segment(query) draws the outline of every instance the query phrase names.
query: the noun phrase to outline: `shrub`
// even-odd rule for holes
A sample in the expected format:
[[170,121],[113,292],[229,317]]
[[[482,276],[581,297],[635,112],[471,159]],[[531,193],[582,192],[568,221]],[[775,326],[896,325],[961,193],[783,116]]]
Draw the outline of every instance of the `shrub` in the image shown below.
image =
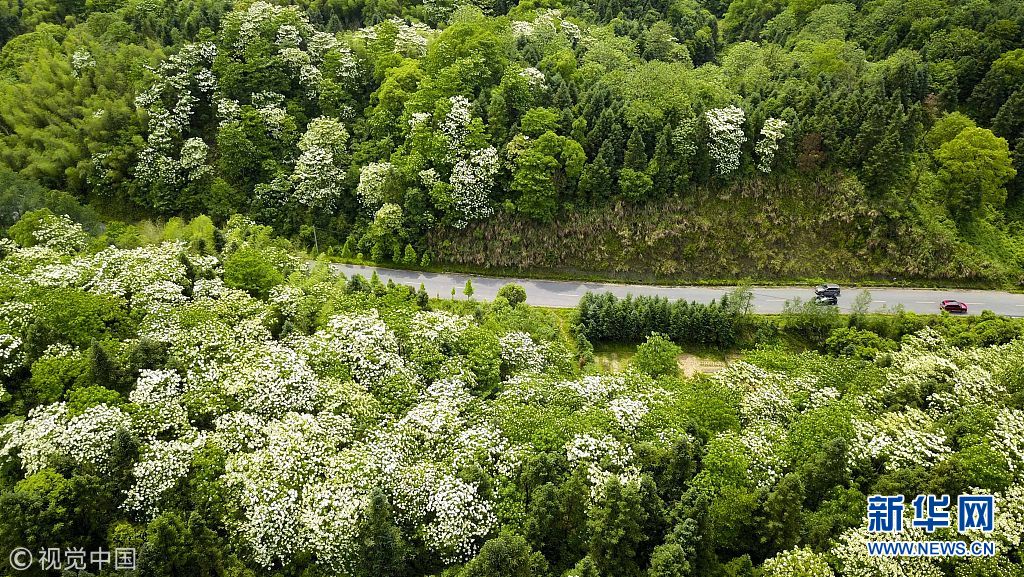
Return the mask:
[[498,291],[497,296],[506,299],[511,306],[514,307],[520,303],[526,302],[527,296],[524,288],[517,284],[511,283],[503,286]]
[[632,361],[633,368],[654,378],[665,375],[676,376],[678,372],[678,358],[681,353],[681,349],[664,335],[657,333],[652,333],[643,344],[639,345]]

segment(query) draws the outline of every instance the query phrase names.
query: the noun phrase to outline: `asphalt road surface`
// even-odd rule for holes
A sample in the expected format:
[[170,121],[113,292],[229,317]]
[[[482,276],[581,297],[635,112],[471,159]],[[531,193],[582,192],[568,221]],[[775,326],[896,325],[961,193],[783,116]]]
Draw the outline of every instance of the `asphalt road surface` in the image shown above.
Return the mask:
[[[659,286],[569,281],[539,280],[491,277],[453,273],[433,273],[344,264],[331,264],[332,268],[347,275],[360,274],[369,278],[375,270],[384,283],[389,280],[416,288],[422,283],[432,297],[450,298],[452,288],[456,288],[456,298],[464,299],[462,292],[467,279],[471,279],[476,300],[491,300],[501,286],[510,283],[520,284],[527,291],[527,302],[534,305],[567,308],[576,306],[580,297],[588,291],[597,293],[610,292],[621,297],[628,294],[657,296],[703,302],[709,302],[729,291],[732,287],[692,286]],[[1024,316],[1024,295],[997,291],[957,289],[859,288],[845,288],[839,299],[839,310],[849,311],[857,294],[868,289],[872,299],[870,310],[881,311],[902,305],[905,310],[920,313],[937,313],[940,300],[956,299],[966,303],[970,314],[979,314],[986,309],[1005,316]],[[811,286],[794,287],[751,287],[755,312],[767,314],[780,313],[786,301],[798,298],[806,300],[814,296]]]

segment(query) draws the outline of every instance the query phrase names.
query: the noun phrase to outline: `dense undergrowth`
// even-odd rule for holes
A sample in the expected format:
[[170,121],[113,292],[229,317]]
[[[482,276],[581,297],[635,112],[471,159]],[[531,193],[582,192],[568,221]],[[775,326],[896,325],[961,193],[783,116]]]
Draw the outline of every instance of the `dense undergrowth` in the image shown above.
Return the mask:
[[506,212],[458,231],[438,231],[427,238],[436,263],[468,265],[482,269],[525,270],[542,274],[577,274],[642,281],[692,282],[710,279],[723,282],[754,279],[763,282],[824,278],[849,281],[952,282],[981,285],[1018,286],[1021,281],[1021,244],[1007,226],[980,222],[959,231],[948,219],[909,200],[869,201],[857,180],[841,174],[827,174],[814,179],[758,179],[723,188],[701,188],[684,197],[642,205],[619,203],[611,207],[584,207],[553,222],[538,224]]

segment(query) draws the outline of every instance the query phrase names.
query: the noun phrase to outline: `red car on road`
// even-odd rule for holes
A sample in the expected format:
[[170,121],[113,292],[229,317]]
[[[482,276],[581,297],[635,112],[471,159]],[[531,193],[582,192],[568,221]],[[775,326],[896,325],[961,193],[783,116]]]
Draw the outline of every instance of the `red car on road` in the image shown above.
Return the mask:
[[967,304],[956,300],[943,300],[940,304],[940,309],[946,311],[954,313],[967,313],[968,309]]

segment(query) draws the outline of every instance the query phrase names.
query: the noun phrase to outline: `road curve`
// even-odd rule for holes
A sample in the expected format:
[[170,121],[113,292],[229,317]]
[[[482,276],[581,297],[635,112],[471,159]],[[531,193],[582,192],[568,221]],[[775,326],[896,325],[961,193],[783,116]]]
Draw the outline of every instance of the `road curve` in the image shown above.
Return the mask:
[[[575,306],[582,295],[589,291],[597,293],[610,292],[620,297],[628,294],[656,296],[702,302],[709,302],[729,291],[732,287],[694,286],[662,286],[570,281],[503,278],[454,273],[435,273],[333,263],[331,268],[348,276],[359,274],[369,278],[375,270],[383,282],[392,281],[417,288],[422,283],[432,297],[450,298],[452,289],[456,289],[456,298],[464,299],[462,292],[467,280],[472,280],[475,299],[491,300],[502,285],[516,282],[526,289],[528,303],[540,306],[569,308]],[[839,301],[839,309],[848,313],[856,295],[863,290],[868,290],[872,298],[870,309],[874,311],[890,310],[900,305],[906,310],[918,313],[937,313],[940,300],[955,299],[967,302],[970,314],[979,314],[984,310],[1007,316],[1024,316],[1024,295],[999,291],[956,289],[922,289],[881,287],[864,289],[851,287],[843,291]],[[786,301],[798,298],[805,300],[814,296],[810,286],[795,287],[751,287],[755,312],[766,314],[780,313]]]

